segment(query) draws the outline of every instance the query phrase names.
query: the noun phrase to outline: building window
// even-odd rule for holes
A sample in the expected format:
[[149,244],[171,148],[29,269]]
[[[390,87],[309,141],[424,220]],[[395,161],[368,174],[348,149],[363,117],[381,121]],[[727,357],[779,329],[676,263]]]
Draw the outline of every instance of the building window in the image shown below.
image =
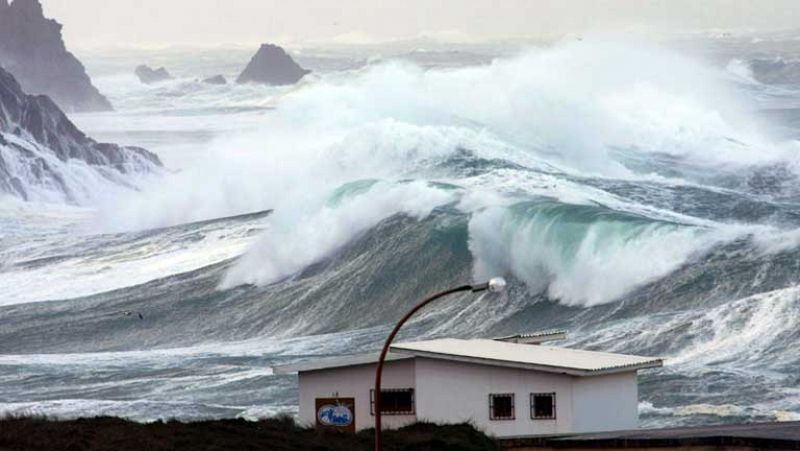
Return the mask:
[[531,418],[536,420],[545,419],[556,419],[556,393],[532,393],[530,396]]
[[494,421],[509,420],[515,420],[514,394],[489,394],[490,420]]
[[[415,415],[415,409],[414,389],[409,388],[407,389],[381,389],[381,415]],[[370,392],[370,412],[373,416],[375,412],[375,391],[373,388]]]

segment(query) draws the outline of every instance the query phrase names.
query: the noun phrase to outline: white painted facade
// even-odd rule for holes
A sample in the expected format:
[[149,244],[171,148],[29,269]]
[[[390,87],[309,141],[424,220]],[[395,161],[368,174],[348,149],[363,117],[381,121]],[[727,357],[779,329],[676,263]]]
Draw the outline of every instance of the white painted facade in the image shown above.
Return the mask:
[[[583,377],[518,369],[421,358],[416,358],[417,417],[421,420],[428,420],[438,423],[448,423],[470,421],[491,435],[501,437],[631,429],[638,427],[638,395],[637,376],[635,371],[587,378]],[[515,400],[515,420],[489,420],[489,394],[513,393]],[[556,393],[556,419],[531,419],[530,395],[534,393]]]
[[[559,352],[566,352],[563,360],[577,362],[570,368],[531,368],[530,364],[540,362],[552,363],[553,359],[542,354],[550,351],[535,346],[520,344],[512,345],[527,347],[510,350],[526,352],[524,366],[520,366],[521,358],[491,361],[470,359],[482,343],[473,343],[458,355],[431,356],[428,342],[413,349],[422,349],[425,355],[401,354],[402,349],[393,349],[392,360],[385,365],[382,382],[383,389],[414,389],[414,415],[383,415],[383,428],[396,428],[419,421],[442,423],[458,423],[468,421],[492,436],[503,437],[632,429],[638,427],[638,397],[637,370],[646,367],[660,366],[662,361],[631,356],[552,348]],[[355,402],[355,429],[373,428],[374,420],[370,404],[376,366],[374,357],[341,361],[336,364],[313,364],[298,368],[285,367],[277,372],[299,371],[299,423],[313,427],[317,423],[316,400],[323,398],[353,398]],[[555,419],[532,419],[530,394],[555,392]],[[514,419],[490,420],[490,394],[513,394],[514,398]],[[603,367],[602,362],[614,361],[618,357],[629,358],[615,367]],[[577,357],[596,363],[596,367],[580,367]],[[495,345],[488,343],[486,350],[495,350]]]
[[[370,412],[370,391],[374,386],[376,364],[371,364],[344,367],[327,370],[304,372],[299,372],[299,424],[306,426],[313,427],[316,422],[315,400],[319,398],[355,398],[355,416],[356,430],[373,427],[374,418]],[[382,379],[382,388],[415,388],[415,359],[410,359],[387,362]],[[417,416],[406,416],[382,415],[382,422],[385,428],[397,428],[417,421]]]

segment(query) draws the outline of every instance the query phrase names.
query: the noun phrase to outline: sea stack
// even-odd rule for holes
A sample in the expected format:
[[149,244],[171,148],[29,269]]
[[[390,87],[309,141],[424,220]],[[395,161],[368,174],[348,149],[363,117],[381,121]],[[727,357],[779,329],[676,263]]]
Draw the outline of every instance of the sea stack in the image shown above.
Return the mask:
[[0,194],[6,194],[26,200],[79,204],[93,195],[93,191],[102,191],[104,184],[133,188],[132,175],[159,171],[162,165],[158,157],[145,149],[97,142],[80,131],[48,96],[40,95],[27,95],[12,75],[0,68]]
[[15,77],[27,93],[48,95],[66,112],[112,111],[111,103],[94,87],[81,62],[66,49],[61,33],[62,25],[54,20],[45,18],[39,0],[15,0],[9,4],[7,0],[0,0],[0,64]]
[[203,80],[203,83],[215,85],[224,85],[228,84],[226,78],[222,75],[215,75],[217,76],[210,77]]
[[242,73],[237,80],[237,83],[247,83],[251,82],[272,85],[289,85],[297,83],[304,76],[311,72],[299,66],[281,47],[270,44],[263,44]]
[[145,84],[151,84],[171,79],[173,78],[165,68],[163,67],[156,69],[155,70],[146,65],[140,65],[135,69],[135,73],[141,82]]

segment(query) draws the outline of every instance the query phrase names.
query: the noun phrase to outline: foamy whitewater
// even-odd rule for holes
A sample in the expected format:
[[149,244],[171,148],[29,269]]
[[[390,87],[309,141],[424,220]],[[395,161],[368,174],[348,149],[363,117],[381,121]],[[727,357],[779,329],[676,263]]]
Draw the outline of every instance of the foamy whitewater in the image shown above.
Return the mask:
[[[29,413],[59,416],[116,415],[140,420],[258,417],[296,409],[296,378],[273,375],[269,366],[312,357],[376,350],[394,320],[426,293],[502,274],[512,285],[500,300],[457,296],[422,314],[403,337],[488,336],[561,327],[571,334],[565,346],[666,357],[666,366],[640,377],[640,421],[647,426],[800,418],[797,384],[800,304],[798,153],[800,149],[800,85],[760,83],[742,43],[726,43],[726,62],[653,44],[632,45],[624,40],[593,38],[541,47],[481,53],[415,52],[394,57],[303,51],[298,60],[316,71],[295,87],[209,86],[197,80],[222,72],[232,80],[249,57],[245,51],[160,51],[86,55],[95,82],[119,111],[71,117],[97,139],[146,147],[160,155],[169,170],[118,192],[102,192],[77,205],[0,200],[0,413]],[[143,60],[167,66],[177,79],[150,86],[139,84],[130,69]]]

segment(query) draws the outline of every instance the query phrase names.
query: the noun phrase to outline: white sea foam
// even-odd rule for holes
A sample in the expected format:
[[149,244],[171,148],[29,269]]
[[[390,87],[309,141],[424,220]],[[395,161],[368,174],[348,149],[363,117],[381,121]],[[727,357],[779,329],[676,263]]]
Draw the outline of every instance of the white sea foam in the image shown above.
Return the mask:
[[[427,195],[405,197],[398,206],[395,190],[378,190],[358,202],[325,208],[324,201],[338,187],[355,180],[445,180],[464,189],[461,209],[475,214],[470,229],[477,274],[504,269],[539,289],[547,278],[549,294],[567,303],[586,305],[611,301],[636,287],[663,276],[719,241],[701,228],[672,228],[655,225],[625,232],[610,223],[593,225],[574,244],[546,242],[534,226],[512,231],[498,223],[498,213],[482,212],[484,208],[509,204],[508,195],[551,195],[563,202],[583,204],[612,196],[592,188],[542,174],[538,188],[516,175],[460,178],[435,167],[466,149],[476,157],[548,171],[561,167],[573,173],[588,172],[596,176],[639,177],[610,158],[609,149],[621,147],[641,152],[667,153],[702,164],[752,164],[784,158],[787,147],[770,139],[747,112],[745,103],[729,86],[727,73],[661,48],[587,39],[529,51],[485,66],[443,70],[424,70],[410,63],[388,61],[354,72],[327,74],[294,90],[268,96],[277,110],[258,115],[259,131],[243,131],[214,142],[194,166],[101,210],[101,229],[119,230],[159,226],[274,207],[273,226],[223,282],[225,288],[238,283],[268,283],[290,275],[334,251],[382,219],[397,213],[428,211],[433,204]],[[174,81],[158,89],[188,89],[185,81]],[[470,190],[482,193],[479,206]],[[661,217],[651,208],[647,215]]]
[[726,70],[733,76],[735,80],[751,84],[759,84],[754,75],[750,65],[747,61],[737,58],[735,58],[730,60],[726,66]]
[[660,416],[688,417],[692,416],[735,417],[742,417],[746,418],[755,417],[761,417],[770,418],[774,421],[796,421],[800,420],[800,413],[796,412],[770,408],[766,406],[743,406],[731,404],[710,404],[706,403],[694,404],[672,407],[656,407],[651,402],[639,402],[639,413],[643,415]]
[[694,256],[701,255],[715,244],[734,238],[738,233],[665,223],[653,222],[649,223],[619,216],[615,217],[584,212],[548,211],[547,206],[521,209],[498,208],[486,210],[473,216],[470,225],[470,249],[476,258],[475,267],[476,279],[500,273],[509,273],[522,280],[534,291],[546,291],[550,297],[572,305],[593,305],[616,300],[633,289],[665,276],[690,260]]
[[[612,322],[581,338],[581,342],[587,342],[613,352],[622,352],[627,348],[647,349],[660,344],[668,344],[667,350],[661,351],[665,361],[665,371],[676,372],[685,375],[701,376],[710,371],[729,371],[733,373],[782,378],[782,373],[772,374],[764,362],[769,361],[772,366],[791,363],[795,356],[784,352],[800,324],[800,287],[792,286],[732,300],[710,308],[705,307],[705,299],[697,298],[698,308],[629,318],[622,322]],[[671,345],[677,330],[685,340]]]
[[[187,401],[183,402],[167,401],[82,399],[78,398],[32,402],[0,403],[0,415],[22,416],[29,417],[44,416],[64,420],[102,416],[118,417],[146,423],[162,420],[170,420],[174,419],[186,421],[207,420],[211,418],[222,418],[240,415],[252,417],[253,408],[249,406],[230,406]],[[264,413],[268,413],[267,409],[263,409]],[[275,409],[276,414],[281,410]]]
[[[326,178],[341,178],[354,173],[363,178],[399,171],[418,172],[418,160],[394,152],[400,148],[410,157],[445,156],[465,147],[487,158],[499,158],[525,165],[531,164],[530,154],[538,152],[574,168],[618,176],[629,173],[608,157],[608,147],[630,147],[642,151],[662,152],[729,164],[774,158],[782,150],[757,128],[757,122],[744,111],[743,100],[727,87],[724,73],[660,48],[632,46],[615,41],[587,41],[564,43],[549,49],[529,51],[511,59],[500,59],[488,66],[443,70],[424,70],[409,63],[385,62],[354,73],[333,73],[279,97],[266,95],[278,110],[256,118],[261,130],[217,141],[189,172],[193,175],[170,184],[170,191],[214,191],[203,187],[203,183],[223,191],[237,190],[235,195],[176,199],[160,207],[155,193],[144,192],[163,216],[162,223],[193,219],[200,214],[221,216],[235,210],[263,208],[269,191],[278,196],[275,179],[290,179],[301,186]],[[338,153],[340,165],[331,165],[330,153]],[[263,171],[253,171],[252,166],[265,166]],[[305,164],[296,169],[295,159]],[[160,123],[170,118],[155,117]]]
[[373,227],[381,220],[398,213],[421,219],[429,215],[432,209],[454,200],[452,194],[420,182],[413,182],[408,184],[390,185],[384,183],[369,187],[367,192],[342,201],[340,205],[329,205],[319,206],[306,213],[288,209],[289,214],[283,214],[284,210],[278,210],[272,219],[270,228],[250,252],[242,257],[234,268],[228,272],[221,286],[225,288],[245,283],[268,284],[290,275],[328,255],[359,234]]
[[9,144],[0,144],[0,159],[13,180],[24,193],[19,196],[26,200],[39,203],[66,203],[76,205],[93,205],[104,202],[108,202],[143,183],[153,172],[158,173],[158,169],[141,156],[124,149],[119,151],[126,154],[126,174],[110,166],[92,165],[78,159],[61,160],[50,150],[38,144],[10,133],[0,133],[0,137]]
[[[74,367],[82,370],[82,367],[99,367],[118,368],[126,366],[140,366],[149,367],[163,365],[175,365],[195,359],[222,357],[258,357],[262,356],[277,357],[307,356],[309,355],[353,352],[355,346],[354,342],[363,341],[365,337],[382,336],[384,330],[373,328],[318,335],[287,338],[269,337],[259,337],[245,340],[221,342],[215,341],[202,342],[191,346],[142,350],[72,353],[22,354],[0,354],[0,365],[37,365],[53,367]],[[270,372],[270,368],[259,366],[260,370]]]
[[[253,231],[262,227],[261,220],[240,221],[235,224],[211,225],[198,224],[179,230],[162,230],[134,239],[103,235],[96,236],[84,235],[72,236],[74,231],[84,227],[86,216],[92,214],[82,210],[49,209],[50,214],[41,213],[23,220],[19,215],[11,225],[0,219],[0,225],[10,234],[7,245],[0,249],[0,306],[76,298],[141,284],[157,279],[202,268],[241,255],[254,240]],[[39,227],[40,236],[33,239],[32,229]]]
[[693,318],[688,323],[697,338],[691,345],[686,346],[676,355],[669,359],[669,365],[681,365],[699,370],[704,366],[735,360],[739,369],[749,368],[760,370],[765,354],[785,346],[781,341],[789,334],[795,332],[800,324],[800,287],[795,286],[754,295],[708,310]]
[[198,421],[211,419],[236,417],[251,421],[255,421],[287,414],[297,415],[297,405],[263,405],[253,406],[210,404],[187,401],[145,400],[60,399],[56,400],[30,402],[0,403],[0,416],[13,416],[34,417],[43,416],[60,420],[67,420],[101,416],[122,418],[143,423],[172,420],[187,421]]
[[[730,74],[656,46],[626,44],[617,40],[589,38],[582,41],[567,41],[546,49],[534,49],[478,67],[426,70],[407,62],[387,61],[356,71],[317,75],[295,88],[274,88],[246,85],[208,86],[186,77],[151,86],[141,85],[129,74],[101,78],[107,91],[126,100],[124,122],[102,115],[84,115],[78,119],[110,132],[160,130],[183,132],[209,130],[211,143],[197,144],[196,157],[179,163],[181,171],[144,185],[138,193],[108,193],[101,189],[86,189],[101,193],[95,232],[143,229],[274,208],[271,226],[222,283],[226,287],[239,283],[268,283],[290,275],[323,258],[385,218],[401,213],[423,218],[432,207],[453,201],[472,218],[470,228],[476,274],[504,270],[568,304],[588,305],[613,300],[636,287],[662,277],[719,241],[715,224],[640,205],[561,176],[565,172],[573,176],[652,178],[651,174],[636,174],[612,159],[608,149],[621,148],[644,153],[665,153],[705,165],[773,162],[786,156],[787,146],[773,141],[748,112],[746,102],[729,87]],[[672,228],[655,225],[621,232],[611,223],[593,225],[571,244],[543,240],[543,230],[531,225],[511,230],[498,211],[521,198],[550,196],[564,203],[582,205],[601,204],[616,210],[693,226]],[[465,177],[448,170],[447,159],[460,158],[465,151],[471,158],[506,162],[511,166]],[[339,187],[360,179],[382,182],[363,196],[332,207],[325,202]],[[67,289],[76,296],[119,286],[107,277],[65,266],[59,269],[65,282],[79,275],[97,290]],[[148,260],[150,269],[196,268],[173,256]],[[462,189],[448,193],[425,184],[429,181],[445,181]],[[27,290],[30,298],[42,300],[53,294]],[[235,114],[205,114],[222,108],[239,108]],[[130,281],[140,283],[158,276],[151,271]],[[238,245],[219,258],[229,258],[244,250]],[[378,190],[406,179],[420,182]],[[209,252],[201,245],[191,259]],[[202,257],[200,263],[219,261]]]

